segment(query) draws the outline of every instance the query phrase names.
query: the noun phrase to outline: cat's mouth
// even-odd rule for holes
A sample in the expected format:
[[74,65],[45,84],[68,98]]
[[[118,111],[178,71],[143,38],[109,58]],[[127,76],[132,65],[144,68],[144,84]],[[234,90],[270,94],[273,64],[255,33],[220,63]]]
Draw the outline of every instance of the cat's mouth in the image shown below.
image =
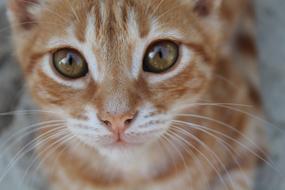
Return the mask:
[[121,140],[122,141],[116,141],[107,145],[103,146],[106,148],[111,149],[127,149],[134,148],[140,146],[144,145],[142,144],[144,143],[139,143],[129,142]]
[[144,140],[140,138],[136,138],[135,136],[131,137],[127,137],[123,135],[118,135],[114,137],[113,136],[113,141],[108,143],[109,144],[104,144],[102,145],[106,148],[124,148],[131,148],[144,145],[146,142],[144,138]]
[[126,149],[138,147],[143,146],[146,144],[147,144],[160,135],[156,134],[159,132],[157,131],[155,132],[145,133],[125,134],[113,135],[112,137],[108,137],[113,139],[107,143],[103,143],[101,144],[104,148],[111,149]]

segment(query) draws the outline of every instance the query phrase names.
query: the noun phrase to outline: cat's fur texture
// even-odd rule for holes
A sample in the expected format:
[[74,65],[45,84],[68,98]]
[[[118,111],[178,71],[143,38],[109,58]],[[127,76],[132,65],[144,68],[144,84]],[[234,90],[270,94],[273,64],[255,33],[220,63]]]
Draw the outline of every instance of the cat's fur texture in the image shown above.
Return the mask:
[[[43,169],[49,177],[52,188],[60,190],[185,190],[249,190],[253,188],[255,169],[262,148],[262,128],[253,115],[257,115],[259,108],[258,96],[247,78],[246,69],[254,60],[255,53],[254,44],[248,33],[242,33],[248,24],[241,23],[249,20],[249,2],[244,0],[62,0],[9,0],[9,16],[13,27],[16,55],[22,67],[30,90],[36,103],[48,113],[43,114],[43,119],[58,120],[52,127],[40,130],[38,135],[47,140],[38,145],[38,153],[43,162]],[[142,59],[145,50],[150,43],[159,39],[171,39],[180,42],[181,55],[174,69],[162,74],[150,74],[142,71]],[[61,47],[72,47],[82,53],[89,65],[89,73],[86,77],[76,80],[67,80],[56,74],[50,63],[50,54]],[[126,144],[117,144],[114,136],[96,116],[105,114],[124,115],[138,111],[136,118],[122,136]],[[247,59],[243,59],[240,54],[245,52]],[[235,62],[242,62],[243,66],[239,67]],[[243,105],[254,105],[251,109]]]

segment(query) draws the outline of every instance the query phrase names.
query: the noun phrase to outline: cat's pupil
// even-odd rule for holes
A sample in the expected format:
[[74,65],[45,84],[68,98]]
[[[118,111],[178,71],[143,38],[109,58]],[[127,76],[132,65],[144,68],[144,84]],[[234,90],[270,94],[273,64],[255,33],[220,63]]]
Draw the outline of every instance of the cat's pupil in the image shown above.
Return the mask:
[[73,62],[74,59],[72,54],[68,53],[67,56],[67,64],[71,66],[72,66]]
[[163,58],[163,53],[161,49],[161,47],[158,54],[161,59]]

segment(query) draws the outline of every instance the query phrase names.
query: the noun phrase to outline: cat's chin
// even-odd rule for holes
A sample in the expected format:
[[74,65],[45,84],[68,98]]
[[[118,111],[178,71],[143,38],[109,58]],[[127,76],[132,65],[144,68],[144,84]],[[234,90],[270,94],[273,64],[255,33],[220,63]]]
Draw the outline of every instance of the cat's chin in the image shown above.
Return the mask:
[[136,143],[118,142],[114,142],[114,143],[98,147],[97,149],[102,156],[110,158],[112,160],[119,160],[123,159],[130,158],[144,147],[144,144],[142,143]]

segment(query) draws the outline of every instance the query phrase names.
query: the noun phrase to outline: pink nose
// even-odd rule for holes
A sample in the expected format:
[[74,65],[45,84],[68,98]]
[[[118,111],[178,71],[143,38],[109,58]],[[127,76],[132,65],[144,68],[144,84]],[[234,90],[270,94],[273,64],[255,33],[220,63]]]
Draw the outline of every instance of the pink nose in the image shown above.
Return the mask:
[[119,134],[123,134],[130,126],[131,124],[135,119],[137,115],[137,112],[133,112],[135,113],[127,113],[120,115],[113,115],[109,113],[102,114],[98,114],[98,117],[99,119],[104,125],[106,127],[112,132],[117,135]]

